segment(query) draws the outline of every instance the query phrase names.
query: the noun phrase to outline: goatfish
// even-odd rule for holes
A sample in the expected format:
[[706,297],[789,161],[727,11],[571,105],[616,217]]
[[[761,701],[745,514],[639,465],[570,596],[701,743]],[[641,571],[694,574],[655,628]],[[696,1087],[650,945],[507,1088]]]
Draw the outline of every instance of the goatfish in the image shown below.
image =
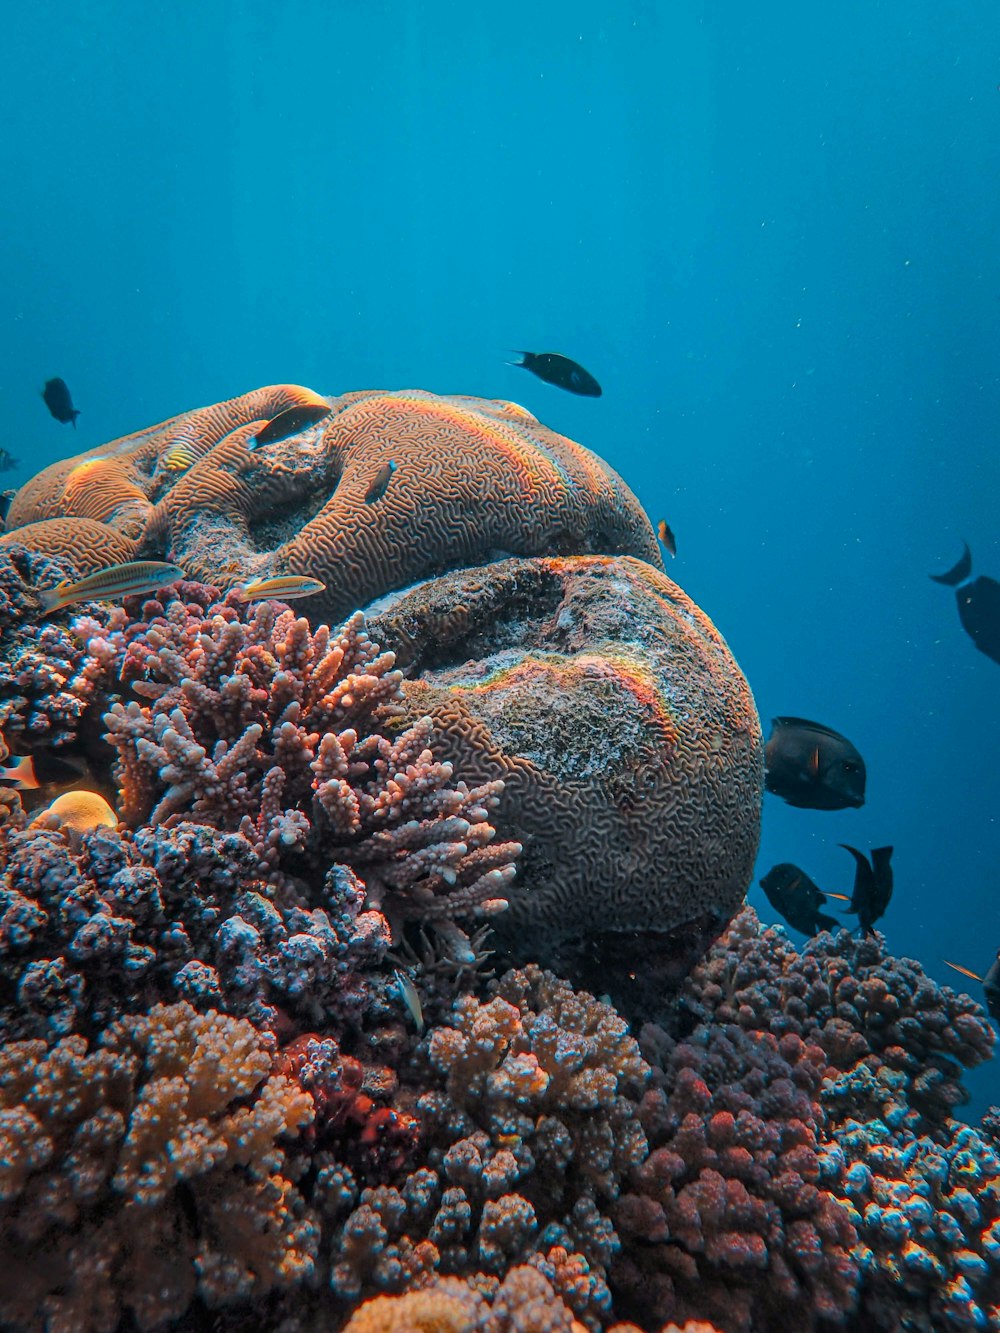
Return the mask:
[[397,969],[394,973],[395,979],[400,997],[414,1023],[418,1033],[422,1033],[424,1028],[424,1021],[420,996],[412,980],[408,975]]
[[676,557],[676,539],[671,529],[665,520],[660,520],[658,524],[658,536],[659,540],[672,557]]
[[395,461],[390,460],[381,467],[369,486],[364,498],[367,505],[377,502],[385,495],[390,481],[397,467]]
[[966,977],[980,982],[983,986],[987,1009],[991,1017],[1000,1020],[1000,951],[984,977],[977,973],[963,966],[943,959],[947,965]]
[[171,446],[164,455],[161,462],[163,470],[169,472],[181,472],[192,466],[197,460],[199,456],[190,442],[186,441],[179,441]]
[[44,616],[85,600],[110,600],[152,592],[186,578],[184,571],[175,564],[159,561],[136,561],[105,567],[75,582],[64,580],[51,589],[38,590],[37,594]]
[[304,404],[290,407],[277,414],[254,436],[247,441],[248,450],[253,451],[282,440],[296,436],[308,427],[312,426],[331,414],[332,409],[327,404]]
[[311,577],[295,575],[256,578],[237,586],[236,590],[240,592],[249,600],[275,598],[281,600],[287,600],[309,596],[325,591],[327,585],[319,580]]

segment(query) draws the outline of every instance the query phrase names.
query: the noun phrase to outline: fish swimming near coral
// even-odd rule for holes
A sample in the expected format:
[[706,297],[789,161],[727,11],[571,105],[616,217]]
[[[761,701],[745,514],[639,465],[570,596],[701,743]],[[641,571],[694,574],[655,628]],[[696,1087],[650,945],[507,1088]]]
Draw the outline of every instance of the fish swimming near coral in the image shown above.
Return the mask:
[[309,596],[325,591],[326,584],[315,578],[296,575],[252,579],[236,588],[249,600],[274,598],[281,600],[287,600]]
[[998,951],[996,958],[987,973],[983,976],[961,965],[945,960],[946,965],[952,968],[964,976],[980,982],[983,986],[987,1010],[993,1019],[1000,1020],[1000,951]]
[[[760,885],[772,907],[795,929],[807,935],[813,935],[822,930],[835,931],[839,926],[835,918],[824,914],[819,910],[826,902],[828,896],[797,866],[791,863],[780,863],[771,869],[760,881]],[[844,897],[832,893],[830,897]]]
[[836,810],[861,807],[865,802],[866,770],[864,760],[854,745],[839,733],[821,724],[796,717],[777,717],[772,720],[772,730],[765,747],[765,789],[795,807],[822,810]]
[[4,448],[0,447],[0,473],[3,473],[16,470],[20,465],[21,461]]
[[418,1033],[422,1033],[425,1026],[420,996],[414,983],[408,975],[397,968],[394,973],[394,977],[400,997],[411,1018]]
[[893,893],[893,872],[890,864],[893,848],[889,846],[872,849],[870,859],[857,849],[847,844],[839,844],[854,857],[856,865],[855,883],[848,911],[857,914],[860,928],[864,934],[874,934],[873,924],[884,915]]
[[111,600],[155,591],[187,578],[184,571],[174,564],[157,561],[137,561],[105,567],[75,582],[64,580],[53,588],[37,591],[44,616],[84,600]]
[[312,404],[300,404],[286,409],[276,415],[253,437],[248,440],[247,448],[252,451],[286,439],[291,438],[330,415],[332,409],[328,405]]
[[371,483],[365,495],[365,504],[372,504],[382,499],[388,488],[391,479],[398,466],[391,459],[381,467]]
[[1000,665],[1000,582],[987,576],[981,576],[971,581],[972,559],[968,545],[963,543],[963,554],[954,567],[943,574],[929,576],[933,581],[955,588],[960,621],[976,648]]
[[81,759],[56,756],[51,750],[41,750],[35,753],[23,756],[10,756],[14,762],[6,766],[0,765],[0,781],[10,782],[19,790],[37,790],[42,787],[65,785],[77,781],[86,770],[86,762]]
[[537,353],[519,351],[514,354],[521,357],[522,361],[506,363],[512,366],[526,369],[547,383],[581,396],[600,397],[602,392],[601,386],[589,372],[576,362],[563,355],[549,352]]
[[76,418],[80,415],[80,411],[74,408],[70,391],[64,380],[58,377],[47,380],[42,393],[43,399],[50,413],[59,423],[66,424],[71,422],[76,429]]
[[659,540],[672,557],[676,557],[676,540],[673,532],[665,520],[660,520],[658,524],[657,532]]

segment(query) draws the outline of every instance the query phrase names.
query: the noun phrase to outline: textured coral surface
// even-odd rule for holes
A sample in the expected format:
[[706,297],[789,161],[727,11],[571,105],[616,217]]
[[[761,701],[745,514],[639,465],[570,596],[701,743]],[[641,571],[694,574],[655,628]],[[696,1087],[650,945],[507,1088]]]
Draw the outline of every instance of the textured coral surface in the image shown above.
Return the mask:
[[[163,554],[196,577],[223,587],[253,575],[306,573],[328,584],[313,604],[322,615],[342,616],[382,593],[444,569],[482,562],[494,554],[627,552],[662,568],[656,539],[646,516],[622,478],[588,450],[545,427],[514,403],[411,391],[351,393],[327,400],[307,389],[288,385],[268,387],[197,410],[51,466],[23,486],[10,507],[6,541],[69,559],[82,574],[109,562]],[[247,445],[271,417],[296,404],[330,406],[330,416],[294,436],[252,451]],[[382,499],[365,502],[373,479],[390,459],[398,466]],[[168,465],[181,446],[193,463],[179,472]]]
[[516,831],[524,849],[520,862],[521,893],[514,894],[503,932],[530,939],[534,958],[573,931],[618,934],[631,971],[639,950],[628,932],[714,932],[741,903],[756,855],[762,786],[762,754],[758,718],[748,686],[717,630],[676,584],[641,560],[595,556],[512,560],[447,575],[390,599],[370,616],[370,633],[393,646],[406,675],[405,698],[413,714],[433,716],[442,746],[474,780],[504,779],[498,819]]

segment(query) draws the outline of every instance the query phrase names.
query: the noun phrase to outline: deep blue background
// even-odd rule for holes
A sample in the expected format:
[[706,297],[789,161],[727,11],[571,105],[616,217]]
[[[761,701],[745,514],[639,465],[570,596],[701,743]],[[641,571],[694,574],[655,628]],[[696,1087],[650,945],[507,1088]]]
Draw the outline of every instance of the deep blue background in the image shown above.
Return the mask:
[[[810,715],[850,734],[869,761],[869,802],[861,812],[799,813],[768,797],[759,875],[777,860],[796,860],[827,888],[850,889],[850,860],[835,844],[896,844],[896,895],[883,924],[891,946],[951,981],[942,956],[985,970],[1000,943],[999,666],[976,653],[959,626],[952,594],[927,580],[971,543],[977,572],[1000,575],[1000,248],[1000,27],[994,0],[841,3],[833,8],[657,0],[470,5],[464,0],[145,5],[64,3],[8,11],[0,138],[0,443],[26,460],[15,482],[59,456],[267,382],[296,381],[329,393],[380,386],[512,397],[608,458],[679,538],[673,574],[716,620],[750,678],[765,724],[776,712]],[[575,399],[503,364],[510,348],[561,350],[580,359],[604,384],[601,401]],[[50,420],[36,394],[51,374],[66,377],[82,411],[77,433]],[[977,1104],[1000,1095],[996,1064],[974,1077]]]

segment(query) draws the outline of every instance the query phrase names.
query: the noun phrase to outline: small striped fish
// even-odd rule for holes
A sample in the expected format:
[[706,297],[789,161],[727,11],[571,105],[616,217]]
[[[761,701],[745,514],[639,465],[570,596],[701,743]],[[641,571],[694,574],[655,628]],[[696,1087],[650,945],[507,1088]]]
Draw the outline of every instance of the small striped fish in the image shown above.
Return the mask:
[[84,600],[116,600],[123,597],[152,592],[186,578],[184,571],[174,564],[158,561],[137,561],[110,566],[97,571],[74,583],[64,580],[52,589],[39,590],[38,596],[44,616]]
[[246,583],[238,586],[248,600],[275,598],[285,600],[304,597],[325,591],[326,585],[317,579],[305,576],[292,575],[252,579]]
[[162,466],[165,471],[172,472],[178,472],[183,471],[192,466],[197,460],[199,456],[190,442],[186,441],[179,441],[170,447],[162,458]]

